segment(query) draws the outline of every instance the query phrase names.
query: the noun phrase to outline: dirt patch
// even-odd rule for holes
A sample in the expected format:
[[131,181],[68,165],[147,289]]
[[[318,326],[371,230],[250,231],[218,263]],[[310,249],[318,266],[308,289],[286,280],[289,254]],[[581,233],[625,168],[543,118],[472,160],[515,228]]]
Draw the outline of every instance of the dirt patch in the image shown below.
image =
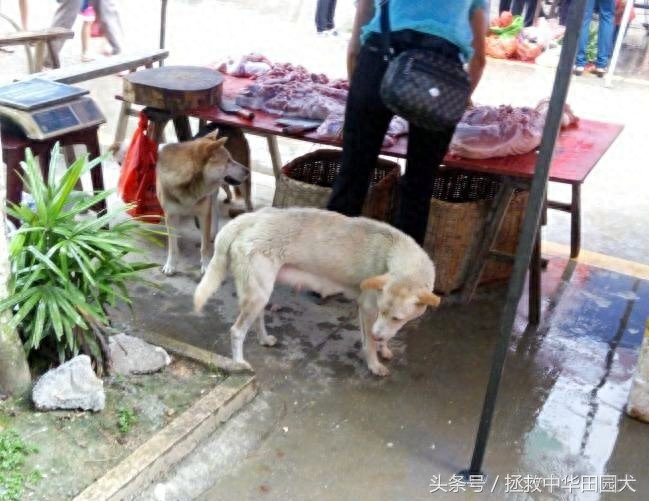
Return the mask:
[[[63,411],[37,412],[29,399],[10,399],[0,403],[0,432],[12,430],[18,433],[27,444],[37,447],[37,451],[26,457],[25,472],[38,471],[42,478],[36,482],[27,481],[21,499],[48,500],[67,500],[72,498],[134,451],[139,446],[209,391],[224,381],[227,376],[200,363],[174,355],[172,363],[161,372],[147,375],[115,376],[104,378],[104,387],[106,394],[106,408],[100,412]],[[3,499],[0,485],[0,499]]]

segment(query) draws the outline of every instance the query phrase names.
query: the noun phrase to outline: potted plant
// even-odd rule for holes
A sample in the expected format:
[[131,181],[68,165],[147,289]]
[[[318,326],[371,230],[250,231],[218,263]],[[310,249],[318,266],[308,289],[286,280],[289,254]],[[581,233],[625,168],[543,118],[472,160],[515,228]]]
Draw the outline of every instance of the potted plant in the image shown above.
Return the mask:
[[81,177],[102,159],[88,160],[87,156],[78,159],[58,178],[55,171],[60,155],[58,144],[54,147],[47,180],[43,176],[31,151],[27,149],[23,181],[33,200],[30,205],[13,205],[6,211],[20,222],[20,226],[12,236],[9,245],[11,272],[8,297],[0,302],[0,311],[10,310],[12,314],[11,325],[19,330],[25,349],[29,355],[46,353],[60,363],[80,353],[88,354],[94,362],[97,373],[109,370],[110,358],[106,336],[111,325],[106,308],[120,301],[132,305],[127,285],[133,281],[146,281],[140,272],[156,264],[132,260],[131,256],[144,252],[137,244],[138,235],[152,236],[156,231],[134,219],[125,218],[124,206],[110,208],[94,217],[88,217],[88,210],[112,194],[111,190],[88,194],[74,190]]

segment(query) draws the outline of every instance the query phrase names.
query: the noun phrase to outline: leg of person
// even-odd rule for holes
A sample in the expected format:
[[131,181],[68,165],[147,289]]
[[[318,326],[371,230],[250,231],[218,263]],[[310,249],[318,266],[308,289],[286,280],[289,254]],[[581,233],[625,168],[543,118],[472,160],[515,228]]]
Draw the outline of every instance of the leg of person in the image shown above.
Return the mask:
[[82,24],[81,31],[81,48],[82,46],[81,61],[86,63],[92,59],[89,54],[89,46],[91,35],[92,21],[84,20]]
[[400,178],[399,187],[399,203],[394,225],[415,239],[419,244],[423,245],[427,227],[431,195],[432,197],[435,176],[448,148],[455,128],[437,132],[432,132],[410,124],[408,139],[407,157],[405,174]]
[[102,30],[106,39],[111,46],[113,55],[118,54],[122,52],[122,28],[119,14],[115,0],[93,0],[94,7]]
[[504,11],[510,11],[511,9],[512,0],[500,0],[499,5],[499,13],[501,13]]
[[28,7],[28,0],[19,0],[19,9],[21,21],[21,25],[24,31],[28,29],[28,20],[29,16]]
[[602,78],[606,72],[610,55],[612,50],[614,27],[615,0],[598,0],[599,16],[598,39],[598,47],[596,65],[596,75]]
[[328,2],[327,19],[327,30],[333,30],[335,26],[335,13],[337,0],[329,0]]
[[559,6],[559,23],[563,26],[565,26],[568,20],[568,16],[570,8],[571,2],[571,0],[561,0]]
[[[59,4],[53,18],[51,26],[54,27],[60,27],[70,29],[73,25],[81,9],[82,0],[62,0]],[[50,48],[58,55],[63,45],[64,40],[51,41]],[[48,54],[45,61],[45,64],[51,66],[51,61]]]
[[526,27],[533,26],[538,1],[542,0],[525,0],[525,5],[524,26]]
[[576,57],[574,71],[575,75],[580,75],[582,74],[587,63],[586,49],[588,44],[590,28],[595,4],[595,0],[586,0],[586,6],[580,30],[580,37],[578,49]]
[[384,137],[393,114],[384,105],[379,94],[380,83],[387,65],[380,51],[375,47],[370,47],[367,42],[362,49],[352,78],[346,106],[343,134],[343,144],[341,168],[334,184],[327,208],[351,216],[360,216],[369,185],[372,171],[375,167]]
[[327,22],[328,0],[317,0],[315,18],[316,29],[319,34],[327,30]]
[[523,12],[524,7],[525,3],[525,0],[513,0],[511,3],[511,11],[513,15],[521,15]]

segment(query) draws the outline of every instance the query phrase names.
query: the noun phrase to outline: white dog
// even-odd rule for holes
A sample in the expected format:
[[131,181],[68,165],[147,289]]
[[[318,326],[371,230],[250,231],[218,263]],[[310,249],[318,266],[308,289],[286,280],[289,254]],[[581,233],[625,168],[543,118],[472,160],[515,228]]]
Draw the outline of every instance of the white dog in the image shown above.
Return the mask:
[[386,344],[405,323],[423,314],[427,306],[439,306],[440,298],[432,293],[435,277],[433,262],[419,245],[411,238],[388,224],[365,218],[351,218],[325,210],[305,208],[267,209],[242,215],[225,225],[216,237],[214,254],[194,295],[195,311],[201,311],[208,298],[220,285],[229,271],[233,275],[241,312],[230,330],[233,361],[243,368],[251,368],[243,356],[243,344],[247,332],[254,322],[260,344],[271,347],[277,339],[266,332],[263,315],[276,281],[312,290],[326,296],[341,293],[357,300],[362,340],[368,367],[375,375],[386,376],[390,371],[378,360],[377,349],[386,360],[393,356]]

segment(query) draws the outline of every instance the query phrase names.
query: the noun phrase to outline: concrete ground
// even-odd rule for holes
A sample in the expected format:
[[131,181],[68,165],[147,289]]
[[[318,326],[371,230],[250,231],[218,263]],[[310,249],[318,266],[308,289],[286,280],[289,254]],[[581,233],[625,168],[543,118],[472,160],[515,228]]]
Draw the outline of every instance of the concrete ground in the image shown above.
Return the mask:
[[[360,355],[354,305],[334,298],[318,304],[309,296],[279,287],[270,301],[278,307],[267,313],[268,330],[281,341],[276,348],[261,348],[250,334],[245,349],[261,388],[259,396],[183,461],[137,498],[145,500],[300,500],[537,499],[632,500],[649,498],[649,443],[646,424],[627,418],[624,410],[649,309],[649,239],[645,236],[647,224],[646,151],[649,88],[637,66],[622,68],[611,89],[591,75],[573,79],[568,100],[578,116],[626,124],[623,133],[599,163],[583,187],[583,250],[578,260],[568,260],[569,222],[566,215],[550,213],[543,235],[548,266],[543,275],[543,322],[536,328],[526,324],[526,297],[520,303],[484,464],[485,485],[456,483],[454,475],[469,465],[504,304],[505,286],[483,287],[468,306],[447,300],[441,308],[406,326],[393,343],[395,358],[389,365],[392,375],[381,380],[369,374]],[[313,32],[309,3],[281,0],[265,1],[170,1],[167,41],[171,54],[168,64],[202,64],[250,51],[262,52],[275,61],[299,62],[334,76],[343,75],[345,42],[339,38],[317,38]],[[136,289],[136,316],[123,315],[134,331],[149,330],[229,355],[228,329],[237,314],[232,282],[227,282],[199,318],[190,314],[192,293],[198,278],[197,235],[188,221],[181,243],[181,274],[170,279],[158,274],[162,290]],[[554,70],[543,66],[491,61],[474,99],[479,103],[533,105],[551,93]],[[158,1],[122,2],[125,31],[132,49],[156,46]],[[264,140],[250,135],[254,166],[253,184],[256,207],[271,204],[273,184]],[[109,119],[101,138],[103,145],[111,144],[118,107],[112,96],[120,92],[120,78],[110,77],[87,84]],[[316,147],[301,142],[280,140],[281,154],[286,161]],[[351,6],[339,1],[339,26],[350,20]],[[647,45],[643,28],[633,27],[631,43]],[[73,41],[64,48],[67,63],[79,56]],[[106,165],[108,184],[114,183],[119,167]],[[153,248],[152,259],[163,262],[164,248]],[[51,4],[34,15],[47,22]],[[563,187],[550,185],[552,199],[562,195]]]

